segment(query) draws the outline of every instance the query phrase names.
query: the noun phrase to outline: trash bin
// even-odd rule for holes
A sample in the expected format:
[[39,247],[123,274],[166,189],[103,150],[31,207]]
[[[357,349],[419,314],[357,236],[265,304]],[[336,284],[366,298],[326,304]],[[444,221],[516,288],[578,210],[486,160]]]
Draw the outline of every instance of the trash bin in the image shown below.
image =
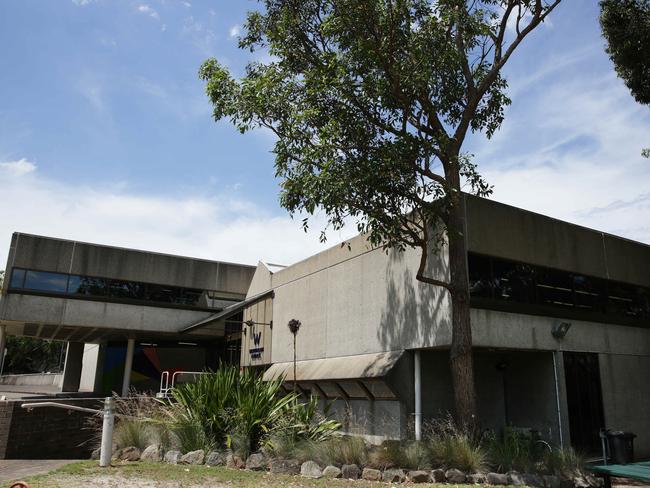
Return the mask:
[[609,450],[612,463],[617,464],[625,464],[633,462],[634,456],[633,440],[636,436],[634,433],[621,431],[607,431],[606,435],[608,440]]

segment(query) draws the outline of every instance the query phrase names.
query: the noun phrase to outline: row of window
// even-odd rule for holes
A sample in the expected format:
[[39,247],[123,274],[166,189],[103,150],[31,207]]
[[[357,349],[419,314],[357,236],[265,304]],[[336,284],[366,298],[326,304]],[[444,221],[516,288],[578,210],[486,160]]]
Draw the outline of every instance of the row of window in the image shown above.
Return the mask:
[[61,273],[38,271],[19,268],[13,268],[10,283],[10,289],[61,294],[77,297],[97,298],[104,299],[108,298],[120,301],[154,302],[162,304],[172,304],[178,306],[202,308],[213,308],[218,307],[221,300],[217,299],[208,291],[197,289],[155,284]]
[[485,301],[512,302],[532,306],[541,306],[545,308],[570,310],[615,318],[619,317],[631,320],[650,320],[650,289],[574,273],[470,253],[469,258],[469,279],[472,298],[484,303]]

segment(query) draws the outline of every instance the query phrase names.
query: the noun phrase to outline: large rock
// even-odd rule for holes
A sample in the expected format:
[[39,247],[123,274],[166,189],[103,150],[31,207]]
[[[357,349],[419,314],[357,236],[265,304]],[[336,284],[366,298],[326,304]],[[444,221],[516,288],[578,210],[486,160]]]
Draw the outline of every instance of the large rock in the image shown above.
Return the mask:
[[362,472],[362,479],[370,481],[379,481],[382,479],[382,475],[381,471],[376,469],[370,468],[364,468]]
[[508,476],[507,474],[491,472],[487,474],[487,483],[491,485],[500,485],[504,486],[508,484]]
[[316,462],[310,460],[302,463],[300,471],[301,476],[307,478],[318,479],[322,477],[322,472],[319,466]]
[[576,488],[591,488],[591,487],[588,481],[584,476],[580,475],[573,477],[573,486]]
[[178,464],[178,463],[180,459],[181,455],[180,451],[176,450],[171,450],[166,453],[164,457],[164,461],[167,463],[174,464]]
[[359,479],[361,472],[359,468],[356,464],[344,464],[341,469],[342,474],[342,478],[347,479]]
[[230,453],[226,455],[226,467],[233,469],[244,469],[245,467],[245,463],[243,459],[237,455]]
[[486,484],[487,480],[486,474],[482,473],[473,473],[468,475],[467,476],[467,481],[472,484]]
[[125,461],[130,461],[132,462],[140,460],[141,452],[139,448],[132,446],[122,449],[119,455],[119,459]]
[[206,455],[204,463],[210,466],[221,466],[225,465],[226,461],[226,457],[225,453],[217,451],[211,451]]
[[431,473],[431,477],[433,482],[438,483],[443,483],[446,481],[445,472],[443,469],[434,469]]
[[322,474],[324,478],[328,478],[332,479],[341,478],[342,474],[341,469],[335,466],[331,465],[329,465],[323,470]]
[[295,459],[273,459],[269,462],[270,472],[276,474],[284,474],[295,475],[300,473],[301,466],[299,461]]
[[445,476],[448,483],[459,484],[465,483],[467,478],[465,474],[461,471],[457,469],[453,468],[449,469],[445,472]]
[[253,453],[247,458],[246,463],[246,469],[256,471],[263,471],[267,469],[267,461],[264,455],[260,453]]
[[194,450],[196,451],[191,451],[183,455],[179,460],[179,464],[192,465],[200,465],[204,463],[205,456],[205,452],[202,450]]
[[428,483],[430,480],[430,474],[428,471],[420,470],[413,470],[408,472],[408,478],[411,482],[416,483]]
[[388,469],[383,472],[382,479],[383,481],[393,483],[400,483],[405,481],[406,477],[405,472],[401,469]]
[[142,453],[140,459],[141,461],[150,462],[160,462],[163,457],[163,452],[160,445],[156,444],[148,446]]
[[518,486],[522,486],[526,484],[521,474],[515,471],[511,471],[507,473],[508,485]]

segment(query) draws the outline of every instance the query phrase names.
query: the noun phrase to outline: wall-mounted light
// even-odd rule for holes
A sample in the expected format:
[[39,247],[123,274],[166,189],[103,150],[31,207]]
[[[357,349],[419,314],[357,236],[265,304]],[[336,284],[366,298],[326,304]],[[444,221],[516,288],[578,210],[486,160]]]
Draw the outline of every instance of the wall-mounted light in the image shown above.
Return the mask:
[[552,330],[552,335],[557,339],[563,339],[566,335],[570,328],[571,328],[572,324],[567,322],[560,322],[553,325]]

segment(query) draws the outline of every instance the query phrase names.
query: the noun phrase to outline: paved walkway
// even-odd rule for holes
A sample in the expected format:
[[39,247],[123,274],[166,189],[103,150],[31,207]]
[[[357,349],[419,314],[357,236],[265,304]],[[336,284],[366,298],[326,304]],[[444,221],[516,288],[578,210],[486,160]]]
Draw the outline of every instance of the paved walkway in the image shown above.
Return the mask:
[[44,474],[70,463],[75,462],[75,460],[0,460],[0,484],[12,481],[20,480],[35,475]]

